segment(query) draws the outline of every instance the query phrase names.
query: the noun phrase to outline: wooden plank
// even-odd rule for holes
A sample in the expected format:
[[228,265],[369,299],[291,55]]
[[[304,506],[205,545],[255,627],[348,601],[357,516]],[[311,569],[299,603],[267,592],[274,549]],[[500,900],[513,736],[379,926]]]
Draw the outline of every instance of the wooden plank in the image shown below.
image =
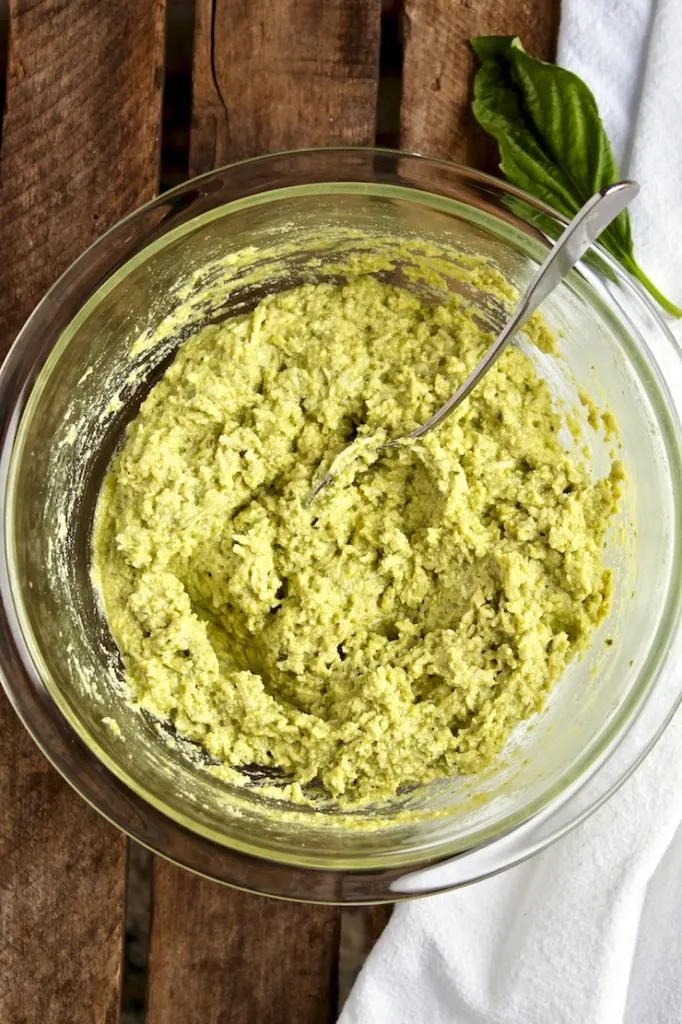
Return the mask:
[[367,953],[369,953],[380,937],[391,918],[393,910],[393,904],[383,904],[368,908],[368,913],[367,930],[368,936]]
[[234,890],[204,880],[157,858],[155,863],[153,917],[149,965],[149,984],[146,1024],[292,1024],[326,1024],[336,1019],[337,957],[339,938],[339,912],[334,909],[275,901]]
[[455,160],[487,170],[495,170],[494,146],[475,122],[470,111],[471,89],[475,63],[469,43],[471,37],[483,34],[519,35],[529,53],[542,59],[553,59],[559,20],[560,0],[486,0],[482,2],[467,0],[405,0],[403,92],[401,106],[401,144],[403,148]]
[[54,3],[44,0],[12,0],[10,7],[10,53],[0,175],[0,236],[2,295],[0,337],[6,345],[49,284],[105,228],[154,194],[157,187],[165,14],[165,0],[121,0],[114,5],[88,0]]
[[[2,354],[29,312],[53,280],[104,228],[155,192],[157,177],[164,27],[164,0],[120,0],[115,4],[84,0],[57,3],[37,0],[12,0],[10,7],[10,47],[0,169],[0,347]],[[114,1024],[118,1021],[126,851],[126,840],[77,797],[41,756],[0,693],[0,1020],[5,1024]]]
[[[236,0],[198,0],[195,15],[195,52],[190,169],[194,174],[236,158],[297,146],[373,142],[375,130],[381,0]],[[337,909],[287,904],[241,893],[184,873],[166,862],[156,861],[149,970],[147,1024],[233,1022],[244,1024],[308,1024],[335,1020],[340,913]]]
[[374,142],[378,73],[381,0],[198,0],[195,18],[195,58],[190,173],[198,173],[231,161],[272,151],[299,147],[339,144],[369,144]]
[[8,36],[8,22],[6,6],[4,6],[4,0],[0,4],[0,146],[1,148],[5,101],[5,95],[7,72]]

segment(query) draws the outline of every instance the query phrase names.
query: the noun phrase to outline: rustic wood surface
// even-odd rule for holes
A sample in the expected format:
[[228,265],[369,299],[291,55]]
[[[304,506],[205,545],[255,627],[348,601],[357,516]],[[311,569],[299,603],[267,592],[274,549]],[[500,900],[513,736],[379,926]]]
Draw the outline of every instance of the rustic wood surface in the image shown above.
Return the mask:
[[403,86],[401,109],[401,146],[406,149],[451,159],[491,171],[496,165],[493,145],[475,122],[470,111],[471,86],[476,63],[468,41],[475,35],[519,35],[527,51],[542,59],[552,59],[555,50],[560,8],[559,0],[405,0]]
[[190,173],[199,173],[222,163],[276,150],[332,144],[370,144],[374,141],[379,61],[381,0],[249,0],[196,0],[193,112],[190,157]]
[[211,883],[157,858],[154,871],[153,924],[150,950],[147,1024],[173,1024],[180,1021],[195,1024],[331,1024],[336,1018],[337,960],[339,941],[339,912],[334,909],[281,902],[240,892]]
[[[66,4],[16,0],[10,4],[10,47],[0,169],[0,343],[3,354],[29,312],[58,274],[105,228],[155,193],[157,178],[165,5],[157,0],[119,0],[115,5],[79,0]],[[50,767],[28,737],[0,691],[0,1021],[4,1024],[114,1024],[118,1021],[126,849],[125,839],[85,804]]]
[[[256,153],[306,145],[372,143],[376,132],[381,10],[393,19],[390,36],[404,43],[399,143],[408,148],[493,168],[492,149],[468,114],[473,60],[467,41],[473,34],[518,33],[531,53],[548,59],[554,52],[560,0],[168,0],[169,8],[194,12],[191,127],[187,164],[191,174]],[[166,0],[10,0],[10,44],[0,163],[0,356],[50,282],[104,229],[152,195],[158,186]],[[114,1024],[119,1020],[126,841],[71,792],[32,745],[0,693],[0,1024]],[[155,859],[147,1009],[147,1024],[314,1023],[336,1019],[340,914],[360,925],[363,947],[370,948],[389,918],[387,908],[348,911],[279,903],[223,888]],[[380,95],[397,109],[394,75],[391,88]]]

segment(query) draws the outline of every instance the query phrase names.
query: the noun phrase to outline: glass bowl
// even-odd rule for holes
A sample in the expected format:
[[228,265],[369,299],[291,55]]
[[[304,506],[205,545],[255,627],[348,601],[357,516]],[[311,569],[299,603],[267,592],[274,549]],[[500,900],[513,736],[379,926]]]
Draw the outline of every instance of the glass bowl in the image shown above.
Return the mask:
[[[542,310],[560,341],[560,359],[528,350],[559,400],[575,407],[581,387],[615,415],[621,431],[626,493],[604,553],[616,581],[613,607],[587,654],[567,670],[541,715],[515,731],[497,764],[479,776],[444,780],[400,795],[388,805],[342,813],[282,804],[259,794],[258,785],[232,786],[209,774],[199,751],[169,735],[164,725],[126,705],[115,648],[91,585],[89,559],[94,505],[105,469],[126,425],[186,334],[172,319],[175,305],[213,275],[230,284],[214,304],[196,303],[195,324],[254,305],[262,294],[306,280],[344,279],[358,251],[376,254],[376,275],[427,288],[414,269],[415,252],[433,273],[427,292],[463,290],[492,330],[500,326],[505,310],[449,271],[466,259],[493,262],[516,287],[523,287],[563,224],[550,210],[494,178],[444,162],[382,150],[332,149],[285,153],[236,164],[199,177],[153,201],[111,229],[58,280],[26,323],[0,373],[0,484],[4,530],[0,570],[3,683],[18,714],[47,757],[84,798],[129,835],[184,866],[242,888],[300,900],[343,903],[380,901],[439,891],[492,874],[531,855],[581,820],[619,785],[654,743],[679,701],[682,648],[680,547],[682,363],[677,345],[638,286],[603,252],[595,248]],[[597,473],[608,465],[607,439],[585,427],[580,442],[589,444]],[[251,246],[248,270],[230,271],[232,255]],[[398,265],[386,255],[397,240],[404,249]],[[163,323],[160,344],[139,344]]]

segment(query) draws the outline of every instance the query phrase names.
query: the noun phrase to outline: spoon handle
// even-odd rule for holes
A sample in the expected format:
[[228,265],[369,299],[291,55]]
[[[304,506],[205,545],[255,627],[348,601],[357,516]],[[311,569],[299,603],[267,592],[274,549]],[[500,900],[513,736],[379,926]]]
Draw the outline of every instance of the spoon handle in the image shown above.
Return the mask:
[[397,446],[403,440],[421,438],[442,423],[467,396],[500,356],[509,341],[543,301],[565,277],[603,231],[639,192],[639,185],[632,181],[622,181],[599,191],[587,201],[566,228],[534,275],[511,318],[474,369],[457,390],[424,424],[402,438],[387,442],[386,447]]

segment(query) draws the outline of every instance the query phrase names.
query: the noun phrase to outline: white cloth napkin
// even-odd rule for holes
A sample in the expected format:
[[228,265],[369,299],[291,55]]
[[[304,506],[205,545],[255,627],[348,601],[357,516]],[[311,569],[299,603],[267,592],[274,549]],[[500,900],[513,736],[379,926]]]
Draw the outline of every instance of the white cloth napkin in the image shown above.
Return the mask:
[[[555,845],[524,864],[491,879],[448,894],[400,905],[361,973],[341,1015],[340,1024],[598,1024],[680,1024],[682,1018],[682,717],[679,712],[644,764],[598,812]],[[623,172],[644,186],[632,212],[637,257],[648,274],[675,303],[682,300],[682,0],[563,0],[558,62],[578,73],[593,89]]]

